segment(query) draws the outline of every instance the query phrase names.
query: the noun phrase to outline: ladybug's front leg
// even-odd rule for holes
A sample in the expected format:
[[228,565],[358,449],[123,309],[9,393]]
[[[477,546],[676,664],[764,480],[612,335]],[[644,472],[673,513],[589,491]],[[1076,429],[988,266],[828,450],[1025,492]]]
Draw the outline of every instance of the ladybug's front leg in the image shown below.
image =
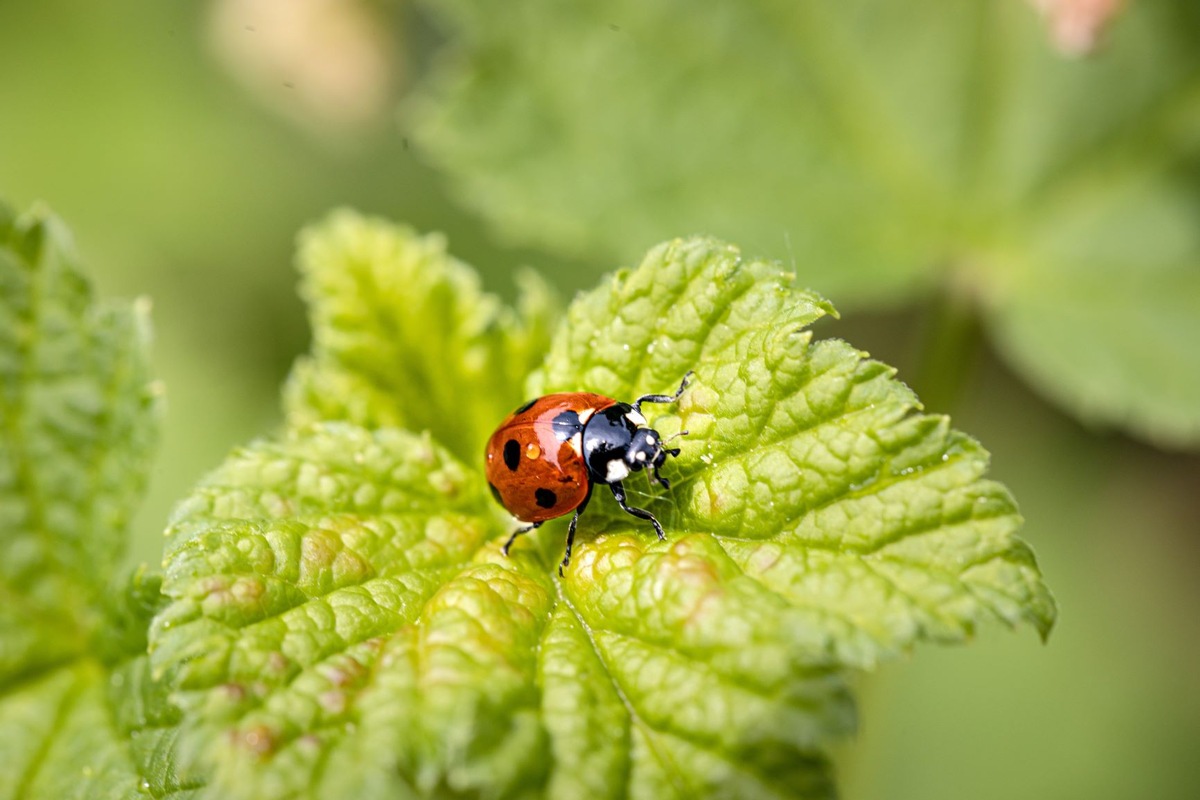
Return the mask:
[[694,371],[689,371],[684,376],[678,389],[673,395],[651,394],[645,395],[637,399],[632,405],[634,409],[640,411],[641,403],[651,403],[662,404],[674,402],[680,397],[687,386]]
[[666,540],[664,530],[652,513],[647,510],[627,505],[625,491],[621,482],[617,481],[610,484],[610,487],[620,507],[626,512],[636,517],[650,521],[654,527],[660,540]]
[[670,484],[669,480],[661,476],[658,465],[652,468],[653,474],[653,479],[664,489],[670,490]]

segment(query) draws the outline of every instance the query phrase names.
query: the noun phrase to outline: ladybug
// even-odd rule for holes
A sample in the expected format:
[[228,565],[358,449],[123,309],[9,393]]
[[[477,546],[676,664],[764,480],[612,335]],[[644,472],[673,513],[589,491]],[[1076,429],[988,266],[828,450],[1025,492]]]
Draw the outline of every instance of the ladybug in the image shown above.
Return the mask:
[[569,564],[578,519],[587,506],[595,484],[608,485],[621,509],[651,523],[660,539],[665,539],[663,528],[650,511],[628,505],[622,480],[646,467],[653,472],[654,480],[666,489],[671,484],[658,473],[668,456],[679,456],[679,448],[667,448],[662,436],[648,425],[640,410],[643,403],[672,403],[681,396],[692,374],[688,371],[674,395],[649,394],[629,404],[598,394],[579,392],[550,394],[530,401],[517,408],[493,433],[486,446],[486,474],[493,497],[512,515],[528,525],[515,531],[501,549],[506,556],[516,538],[574,510],[567,533],[565,553],[558,573]]

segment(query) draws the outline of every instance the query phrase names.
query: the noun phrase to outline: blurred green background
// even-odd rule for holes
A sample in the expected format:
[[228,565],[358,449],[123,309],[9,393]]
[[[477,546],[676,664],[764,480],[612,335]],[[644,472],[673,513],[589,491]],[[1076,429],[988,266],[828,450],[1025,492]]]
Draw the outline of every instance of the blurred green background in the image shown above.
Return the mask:
[[[541,269],[568,297],[628,257],[567,233],[540,239],[504,231],[505,214],[493,211],[514,187],[489,188],[490,173],[472,181],[462,145],[503,132],[457,123],[458,145],[438,145],[445,120],[409,133],[421,105],[410,102],[455,29],[405,4],[253,0],[185,4],[40,2],[0,4],[0,193],[19,208],[43,200],[67,221],[103,296],[151,296],[157,335],[155,359],[169,399],[162,445],[131,559],[157,562],[160,532],[173,503],[232,446],[270,431],[279,420],[277,388],[307,337],[290,259],[298,228],[342,203],[449,235],[454,253],[479,268],[489,289],[508,295],[512,270],[525,263]],[[1058,627],[1045,647],[1031,635],[989,630],[968,648],[923,649],[861,681],[861,733],[838,753],[844,797],[850,800],[897,798],[1191,798],[1200,784],[1200,545],[1200,459],[1184,445],[1160,449],[1109,429],[1086,427],[1036,393],[980,339],[972,323],[945,325],[939,303],[905,288],[892,303],[857,294],[832,263],[809,265],[803,243],[781,236],[737,243],[781,258],[850,313],[820,333],[841,336],[900,368],[900,376],[994,452],[994,476],[1014,490],[1028,521],[1025,531],[1062,606]],[[541,171],[537,178],[571,189],[579,175]],[[472,91],[483,92],[496,73],[483,69]],[[944,356],[930,343],[955,330]],[[621,173],[612,171],[610,192],[620,193]],[[694,231],[662,229],[657,239]],[[945,380],[949,363],[963,379]],[[1036,26],[1034,11],[1017,4]]]

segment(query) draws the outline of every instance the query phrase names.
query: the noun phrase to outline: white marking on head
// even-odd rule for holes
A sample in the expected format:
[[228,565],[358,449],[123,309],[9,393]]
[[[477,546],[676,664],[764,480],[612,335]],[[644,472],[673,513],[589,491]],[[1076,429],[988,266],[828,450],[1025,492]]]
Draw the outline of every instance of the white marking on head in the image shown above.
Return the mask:
[[577,415],[578,419],[581,424],[585,423],[595,413],[595,409],[591,408],[587,408],[578,412]]
[[577,433],[568,440],[568,443],[572,450],[577,454],[582,455],[582,433]]
[[635,453],[635,459],[640,462],[644,462],[647,457],[645,451],[639,451]]
[[624,479],[629,476],[630,471],[626,464],[620,459],[614,459],[608,462],[606,473],[606,479],[610,484]]
[[646,418],[636,410],[631,410],[624,416],[637,427],[644,427],[648,424]]
[[651,435],[647,435],[645,441],[650,445],[654,445],[658,442],[655,437]]

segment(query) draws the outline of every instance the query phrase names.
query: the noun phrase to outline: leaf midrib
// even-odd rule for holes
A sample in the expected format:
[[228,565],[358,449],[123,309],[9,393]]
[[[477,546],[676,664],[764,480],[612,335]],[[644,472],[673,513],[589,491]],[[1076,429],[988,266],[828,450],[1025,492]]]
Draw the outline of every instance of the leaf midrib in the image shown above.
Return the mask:
[[[664,753],[656,746],[653,735],[657,731],[639,715],[624,688],[611,670],[596,641],[589,625],[563,591],[562,580],[556,577],[554,580],[558,601],[568,608],[583,631],[593,654],[597,660],[601,664],[613,690],[620,700],[627,714],[630,726],[636,725],[643,731],[649,748],[665,773],[669,776],[680,797],[699,797],[698,789],[688,783],[686,775],[668,754]],[[628,774],[632,777],[633,745],[631,736],[628,757],[632,767]]]

